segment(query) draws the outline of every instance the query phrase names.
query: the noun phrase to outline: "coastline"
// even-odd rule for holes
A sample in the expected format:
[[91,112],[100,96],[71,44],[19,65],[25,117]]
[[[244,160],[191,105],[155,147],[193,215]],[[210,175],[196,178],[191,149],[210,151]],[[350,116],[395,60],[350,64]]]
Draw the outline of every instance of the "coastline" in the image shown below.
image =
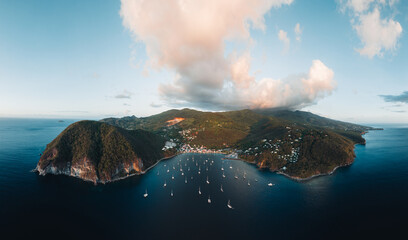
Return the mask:
[[139,172],[133,173],[129,175],[113,179],[112,180],[102,181],[99,180],[95,181],[88,179],[79,177],[79,176],[65,174],[63,173],[52,173],[40,174],[37,166],[33,169],[29,171],[39,173],[39,175],[45,176],[45,175],[49,174],[57,176],[58,175],[62,175],[79,179],[86,182],[91,182],[95,185],[100,184],[106,184],[121,180],[137,175],[142,175],[146,173],[160,162],[177,156],[181,154],[179,153],[180,154],[175,154],[171,156],[162,158],[160,159],[155,163],[143,171]]

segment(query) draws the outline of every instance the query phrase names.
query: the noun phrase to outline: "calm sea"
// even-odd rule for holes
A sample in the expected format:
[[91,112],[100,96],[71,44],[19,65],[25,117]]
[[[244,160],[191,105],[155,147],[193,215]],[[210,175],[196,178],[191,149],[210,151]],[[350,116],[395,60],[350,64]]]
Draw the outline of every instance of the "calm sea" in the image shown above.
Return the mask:
[[[184,154],[160,163],[145,175],[133,177],[106,185],[97,185],[65,176],[41,176],[29,171],[34,168],[44,147],[73,121],[26,119],[0,119],[0,234],[2,239],[26,238],[115,239],[258,239],[323,239],[383,236],[388,239],[405,232],[408,221],[408,126],[385,125],[385,131],[372,131],[365,135],[367,146],[356,146],[356,160],[351,166],[339,169],[333,175],[321,177],[300,183],[271,172],[258,170],[255,166],[239,161],[222,160],[222,155]],[[233,209],[227,207],[228,199]],[[147,190],[148,198],[142,197]],[[268,183],[276,184],[269,188]]]

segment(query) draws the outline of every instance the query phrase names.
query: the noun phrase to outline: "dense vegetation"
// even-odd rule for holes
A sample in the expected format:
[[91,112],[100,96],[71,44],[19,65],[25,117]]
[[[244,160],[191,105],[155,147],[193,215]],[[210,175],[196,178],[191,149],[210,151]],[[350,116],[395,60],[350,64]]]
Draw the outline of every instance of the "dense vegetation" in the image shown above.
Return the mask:
[[[276,171],[281,171],[293,177],[306,178],[317,174],[330,172],[336,167],[351,164],[354,158],[354,143],[366,143],[361,135],[368,130],[373,130],[373,128],[333,120],[315,115],[311,113],[299,111],[275,110],[247,110],[224,112],[204,112],[187,109],[181,110],[172,110],[144,118],[128,117],[118,119],[114,118],[104,119],[100,121],[128,129],[142,129],[154,132],[166,139],[170,139],[179,144],[187,144],[197,147],[203,146],[213,149],[235,149],[239,154],[240,158],[256,163],[259,167],[266,168]],[[183,118],[184,120],[174,125],[168,126],[168,121],[176,118]]]
[[[50,164],[55,167],[65,168],[68,163],[70,166],[83,165],[90,165],[88,169],[96,171],[88,174],[95,174],[97,179],[104,181],[110,180],[114,176],[119,177],[139,171],[142,171],[155,163],[164,156],[162,149],[165,141],[163,138],[153,133],[142,130],[127,130],[103,123],[94,121],[81,121],[73,124],[68,127],[48,145],[41,158],[37,166],[44,170]],[[126,166],[134,166],[131,172],[119,171]]]

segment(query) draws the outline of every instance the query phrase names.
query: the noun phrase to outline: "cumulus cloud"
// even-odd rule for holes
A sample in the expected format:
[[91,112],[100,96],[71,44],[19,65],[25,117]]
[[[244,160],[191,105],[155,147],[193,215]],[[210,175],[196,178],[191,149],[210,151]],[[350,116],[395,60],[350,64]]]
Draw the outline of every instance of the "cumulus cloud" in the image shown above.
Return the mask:
[[300,25],[298,22],[295,26],[294,30],[296,37],[296,39],[299,43],[301,41],[302,29],[301,30]]
[[383,98],[385,102],[393,102],[408,103],[408,91],[404,91],[404,92],[398,95],[378,95]]
[[123,92],[114,96],[115,98],[120,99],[130,99],[133,94],[133,93],[130,92],[126,90],[123,91]]
[[217,110],[249,108],[281,107],[294,108],[299,108],[313,103],[318,99],[330,93],[334,88],[333,71],[318,60],[314,60],[308,73],[280,79],[267,78],[257,79],[251,75],[251,54],[249,50],[225,54],[225,44],[229,41],[235,41],[247,43],[253,42],[250,33],[250,29],[258,29],[265,32],[264,15],[272,8],[278,8],[282,6],[291,4],[293,0],[237,0],[233,1],[211,0],[202,1],[176,0],[161,1],[157,0],[122,0],[120,13],[125,27],[129,29],[134,36],[136,41],[141,42],[145,45],[148,58],[147,64],[151,68],[173,70],[175,74],[173,81],[159,85],[159,93],[167,104],[179,106],[190,106]]
[[391,18],[381,18],[381,10],[387,6],[392,6],[397,2],[394,0],[349,0],[347,1],[341,1],[344,9],[350,9],[351,15],[352,17],[351,22],[364,47],[355,50],[361,54],[370,58],[377,56],[382,56],[385,51],[391,51],[395,50],[403,29],[399,22]]
[[278,35],[279,40],[283,42],[284,46],[284,48],[283,52],[285,53],[289,50],[290,46],[290,40],[288,36],[287,37],[287,32],[283,31],[284,30],[279,30]]

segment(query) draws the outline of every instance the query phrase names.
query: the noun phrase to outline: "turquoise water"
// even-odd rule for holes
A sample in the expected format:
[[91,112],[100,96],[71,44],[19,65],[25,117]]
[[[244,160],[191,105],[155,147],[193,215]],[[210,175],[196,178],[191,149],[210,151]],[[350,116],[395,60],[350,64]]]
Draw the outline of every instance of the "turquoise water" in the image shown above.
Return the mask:
[[[223,160],[221,155],[184,154],[158,164],[146,174],[105,185],[97,185],[65,176],[41,176],[29,171],[34,168],[44,147],[73,121],[59,122],[55,120],[14,119],[0,119],[0,232],[12,238],[39,236],[43,238],[62,237],[68,238],[135,239],[144,237],[153,238],[204,239],[305,238],[322,239],[360,236],[364,237],[385,235],[389,238],[403,232],[406,223],[408,192],[408,128],[404,126],[385,125],[385,131],[373,131],[365,135],[367,146],[356,146],[356,160],[351,166],[338,169],[333,175],[316,178],[306,182],[300,183],[268,171],[260,171],[254,166],[245,162]],[[227,208],[228,199],[234,209]],[[147,198],[142,197],[146,190],[149,194]],[[267,186],[270,182],[276,184],[272,187]],[[225,179],[221,176],[224,167]],[[205,183],[208,175],[210,184]],[[224,192],[219,191],[222,183]],[[200,175],[196,163],[200,165]],[[211,204],[207,203],[210,195]],[[167,186],[162,187],[166,180]],[[184,176],[180,170],[181,164]],[[198,193],[199,186],[202,194]]]

